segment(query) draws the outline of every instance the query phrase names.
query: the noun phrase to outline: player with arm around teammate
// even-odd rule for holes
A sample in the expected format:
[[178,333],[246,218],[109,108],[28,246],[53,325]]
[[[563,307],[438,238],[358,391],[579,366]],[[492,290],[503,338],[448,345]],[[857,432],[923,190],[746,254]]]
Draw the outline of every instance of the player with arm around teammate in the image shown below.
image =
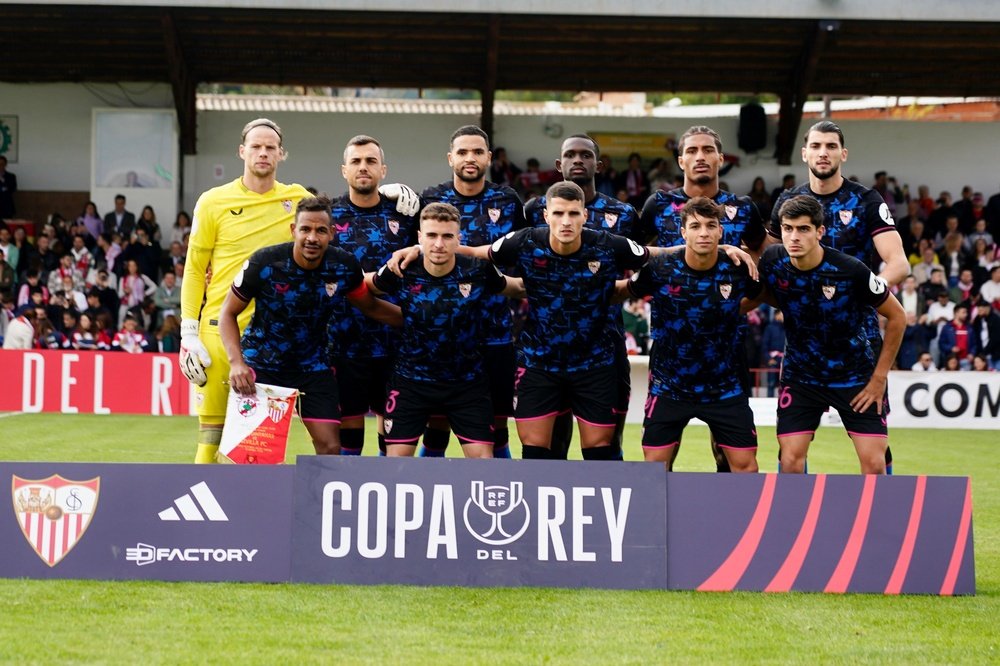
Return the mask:
[[[299,202],[292,228],[293,242],[266,247],[254,253],[245,263],[233,282],[220,313],[219,329],[230,367],[229,382],[234,392],[253,395],[257,382],[301,390],[301,417],[312,439],[317,454],[340,454],[339,428],[340,418],[338,385],[326,357],[327,326],[330,316],[337,311],[338,302],[344,298],[367,315],[387,324],[399,326],[402,322],[398,307],[374,298],[367,289],[361,267],[353,256],[338,248],[329,247],[331,235],[330,201],[324,197],[308,197]],[[240,341],[238,318],[248,307],[252,300],[255,304],[252,320]]]
[[682,431],[693,417],[707,423],[732,472],[757,472],[757,437],[748,397],[740,375],[739,351],[732,344],[742,320],[741,307],[746,298],[757,298],[761,286],[751,278],[746,263],[738,266],[719,250],[725,210],[707,197],[693,197],[679,210],[684,251],[655,257],[628,281],[619,282],[619,290],[635,297],[652,297],[652,327],[657,335],[657,352],[651,359],[649,393],[646,401],[642,443],[645,460],[664,463],[669,471],[679,449]]
[[[784,201],[779,212],[783,245],[773,245],[765,251],[758,268],[772,304],[781,309],[785,316],[786,346],[778,404],[777,430],[782,473],[802,473],[809,446],[824,411],[831,407],[837,409],[858,454],[862,473],[885,474],[886,470],[885,452],[887,445],[887,375],[899,348],[906,323],[905,314],[898,300],[890,297],[887,282],[858,260],[820,243],[825,231],[823,208],[815,198],[803,194]],[[887,319],[884,339],[877,359],[865,326],[872,307]]]
[[460,213],[453,205],[432,202],[421,211],[419,238],[422,257],[408,265],[399,277],[384,266],[366,279],[374,292],[395,295],[403,313],[402,335],[384,410],[385,442],[388,456],[411,456],[430,416],[445,417],[461,443],[465,457],[493,458],[494,414],[482,354],[481,338],[484,312],[493,293],[515,298],[523,296],[522,280],[506,278],[487,262],[455,254],[460,242]]

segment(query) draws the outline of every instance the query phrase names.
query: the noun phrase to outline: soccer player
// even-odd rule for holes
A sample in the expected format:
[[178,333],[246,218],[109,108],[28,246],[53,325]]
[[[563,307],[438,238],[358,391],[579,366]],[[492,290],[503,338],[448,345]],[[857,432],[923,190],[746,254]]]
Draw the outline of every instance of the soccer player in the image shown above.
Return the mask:
[[[569,136],[562,144],[560,158],[555,161],[555,166],[561,173],[565,181],[574,182],[583,189],[587,214],[585,228],[600,230],[631,238],[637,222],[637,215],[633,206],[596,191],[596,174],[603,170],[603,164],[600,160],[600,149],[595,139],[583,133]],[[625,346],[624,325],[620,303],[611,303],[608,310],[608,316],[615,339],[615,365],[617,372],[618,398],[615,407],[617,421],[612,443],[621,457],[622,438],[631,389],[630,378],[631,368]],[[573,426],[572,416],[567,409],[557,417],[553,430],[551,456],[557,459],[567,459]],[[547,200],[542,196],[531,199],[525,205],[525,216],[530,227],[546,227],[544,215]]]
[[724,208],[706,197],[693,197],[679,211],[684,250],[654,258],[628,281],[620,284],[619,290],[638,298],[652,296],[652,327],[657,337],[657,352],[651,359],[649,393],[646,401],[642,443],[645,460],[664,463],[669,472],[680,446],[681,434],[692,417],[706,422],[728,463],[729,472],[757,472],[757,438],[748,396],[741,378],[742,350],[731,344],[743,320],[740,308],[745,299],[757,298],[761,286],[751,278],[746,264],[736,265],[718,248],[723,232]]
[[[862,473],[886,474],[887,426],[887,376],[900,345],[906,324],[905,312],[897,299],[891,298],[886,280],[874,274],[865,264],[847,254],[820,244],[825,231],[823,206],[812,196],[800,195],[783,201],[779,214],[783,245],[769,246],[758,264],[762,283],[767,287],[771,302],[785,314],[786,346],[778,404],[777,430],[782,473],[802,473],[810,443],[824,411],[831,407],[836,408],[857,450]],[[887,319],[885,338],[877,356],[866,327],[872,308]]]
[[[447,160],[453,171],[452,179],[424,191],[421,195],[424,204],[438,202],[449,203],[457,208],[461,217],[461,243],[470,246],[486,245],[509,233],[525,226],[522,202],[512,188],[491,183],[485,179],[491,164],[488,135],[479,127],[469,125],[458,128],[452,135]],[[495,458],[509,458],[507,421],[512,412],[515,359],[512,338],[512,319],[507,298],[495,294],[483,316],[487,321],[482,331],[486,369],[495,416]],[[425,435],[422,455],[434,457],[444,456],[450,433],[440,420],[432,421]]]
[[[379,191],[387,172],[383,149],[374,137],[359,134],[348,141],[344,151],[341,172],[348,185],[347,193],[334,202],[332,207],[333,233],[331,244],[348,252],[356,258],[365,273],[373,272],[386,262],[394,251],[412,245],[417,239],[418,217],[399,213],[396,202]],[[391,374],[399,334],[389,327],[363,315],[342,300],[340,310],[330,321],[331,352],[335,355],[336,374],[341,402],[342,420],[340,430],[342,455],[360,455],[363,449],[365,416],[371,410],[377,417],[380,451],[385,450],[382,412],[386,402],[386,385]]]
[[[366,314],[388,324],[399,326],[402,322],[399,307],[374,298],[366,286],[360,264],[347,251],[329,246],[332,234],[329,200],[324,197],[306,197],[299,202],[291,229],[293,241],[262,248],[250,256],[233,282],[219,313],[219,331],[229,362],[229,384],[239,394],[254,394],[256,382],[301,390],[300,415],[318,454],[339,454],[341,447],[339,435],[340,413],[337,381],[329,366],[326,351],[328,321],[337,310],[337,303],[345,299]],[[252,320],[240,340],[238,317],[247,309],[252,300],[255,304]]]
[[[805,134],[801,155],[809,170],[809,181],[786,191],[779,197],[772,211],[770,234],[776,238],[781,239],[779,210],[782,204],[792,197],[804,195],[817,199],[823,208],[825,232],[822,241],[824,245],[845,253],[861,261],[892,287],[899,285],[909,273],[910,269],[900,236],[889,208],[878,192],[843,177],[841,167],[848,157],[842,130],[836,123],[825,120],[813,124]],[[866,325],[870,342],[877,351],[882,339],[875,310],[871,308]],[[892,452],[887,448],[887,472],[892,473]]]
[[619,457],[611,442],[617,420],[614,412],[618,397],[615,360],[615,337],[607,317],[617,278],[628,270],[640,269],[648,260],[649,249],[621,236],[584,228],[588,216],[583,189],[573,182],[560,182],[547,189],[544,215],[548,228],[529,228],[499,238],[492,246],[465,249],[500,266],[516,266],[523,277],[529,304],[528,316],[519,340],[520,363],[517,372],[515,416],[524,459],[549,459],[552,431],[557,414],[568,405],[578,420],[583,459],[591,460],[612,460]]
[[[678,163],[683,173],[683,186],[667,192],[657,191],[647,199],[641,214],[639,236],[640,242],[650,242],[655,238],[659,247],[682,246],[684,242],[681,232],[683,225],[679,212],[692,197],[700,196],[709,198],[724,208],[721,244],[747,248],[755,260],[769,241],[764,222],[756,206],[748,196],[738,196],[719,187],[719,175],[723,162],[723,147],[720,135],[708,126],[692,126],[682,134],[678,142]],[[744,322],[731,339],[739,354],[739,372],[747,394],[752,389],[744,349],[747,327]],[[720,472],[729,471],[727,456],[718,449],[713,438],[712,449]],[[656,335],[654,330],[652,355],[656,353]]]
[[[197,385],[199,429],[196,463],[215,463],[225,416],[228,390],[224,383],[230,378],[227,356],[219,336],[218,324],[220,308],[233,280],[248,257],[259,248],[288,241],[296,204],[309,194],[301,185],[286,185],[276,181],[277,166],[287,157],[280,127],[270,119],[258,118],[244,125],[238,152],[245,165],[241,178],[202,193],[195,207],[182,287],[182,310],[180,366],[186,378]],[[242,331],[253,315],[253,307],[249,307],[240,315],[239,326]]]
[[481,331],[485,323],[482,315],[492,294],[523,298],[523,287],[520,279],[507,279],[487,262],[455,254],[460,242],[460,213],[453,205],[432,202],[421,211],[419,238],[422,259],[409,264],[399,277],[384,266],[367,280],[375,293],[395,294],[402,309],[404,320],[401,340],[384,410],[387,456],[413,456],[418,440],[432,414],[445,417],[462,445],[465,457],[492,458],[494,449],[493,426],[494,412],[490,398],[490,388],[485,375]]

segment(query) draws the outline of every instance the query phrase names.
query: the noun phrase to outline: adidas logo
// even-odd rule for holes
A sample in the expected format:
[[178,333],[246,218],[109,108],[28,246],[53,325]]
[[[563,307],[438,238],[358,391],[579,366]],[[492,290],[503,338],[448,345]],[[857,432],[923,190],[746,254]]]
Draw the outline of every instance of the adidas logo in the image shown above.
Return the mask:
[[209,488],[206,482],[200,482],[190,488],[190,493],[182,495],[174,500],[174,505],[160,512],[158,517],[163,521],[202,521],[206,520],[218,522],[228,522],[228,517]]

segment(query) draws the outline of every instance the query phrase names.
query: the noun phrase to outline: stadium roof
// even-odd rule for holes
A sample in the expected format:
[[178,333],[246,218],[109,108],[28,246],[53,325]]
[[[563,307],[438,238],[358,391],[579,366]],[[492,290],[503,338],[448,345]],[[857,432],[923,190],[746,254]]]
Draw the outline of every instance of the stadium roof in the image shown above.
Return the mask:
[[[808,95],[869,95],[1000,96],[1000,3],[980,1],[937,3],[921,0],[866,3],[856,0],[819,0],[797,3],[721,0],[704,16],[695,13],[703,3],[690,2],[569,2],[555,0],[544,5],[549,14],[531,13],[536,3],[518,0],[506,3],[449,1],[368,3],[382,11],[340,10],[333,6],[361,8],[361,2],[250,2],[209,0],[195,5],[181,2],[58,4],[43,1],[0,5],[0,80],[11,82],[87,82],[164,81],[173,85],[185,153],[195,153],[195,87],[201,82],[221,82],[344,87],[476,89],[482,92],[484,129],[492,127],[492,106],[495,90],[652,91],[774,93],[782,100],[777,142],[779,158],[790,154]],[[786,18],[775,18],[778,5],[790,5]]]

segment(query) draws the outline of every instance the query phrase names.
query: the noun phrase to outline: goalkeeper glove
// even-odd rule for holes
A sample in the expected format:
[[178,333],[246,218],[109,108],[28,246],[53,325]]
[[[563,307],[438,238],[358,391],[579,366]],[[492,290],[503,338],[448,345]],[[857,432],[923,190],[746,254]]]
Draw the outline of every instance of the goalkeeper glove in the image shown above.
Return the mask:
[[181,325],[181,337],[179,363],[182,374],[191,382],[199,386],[204,386],[207,382],[205,368],[211,365],[212,360],[206,348],[200,339],[198,334],[199,324],[198,320],[192,319],[183,319]]
[[416,192],[411,188],[404,184],[395,183],[381,186],[378,190],[380,194],[391,200],[396,201],[396,211],[403,215],[412,216],[416,214],[420,208],[420,199]]

